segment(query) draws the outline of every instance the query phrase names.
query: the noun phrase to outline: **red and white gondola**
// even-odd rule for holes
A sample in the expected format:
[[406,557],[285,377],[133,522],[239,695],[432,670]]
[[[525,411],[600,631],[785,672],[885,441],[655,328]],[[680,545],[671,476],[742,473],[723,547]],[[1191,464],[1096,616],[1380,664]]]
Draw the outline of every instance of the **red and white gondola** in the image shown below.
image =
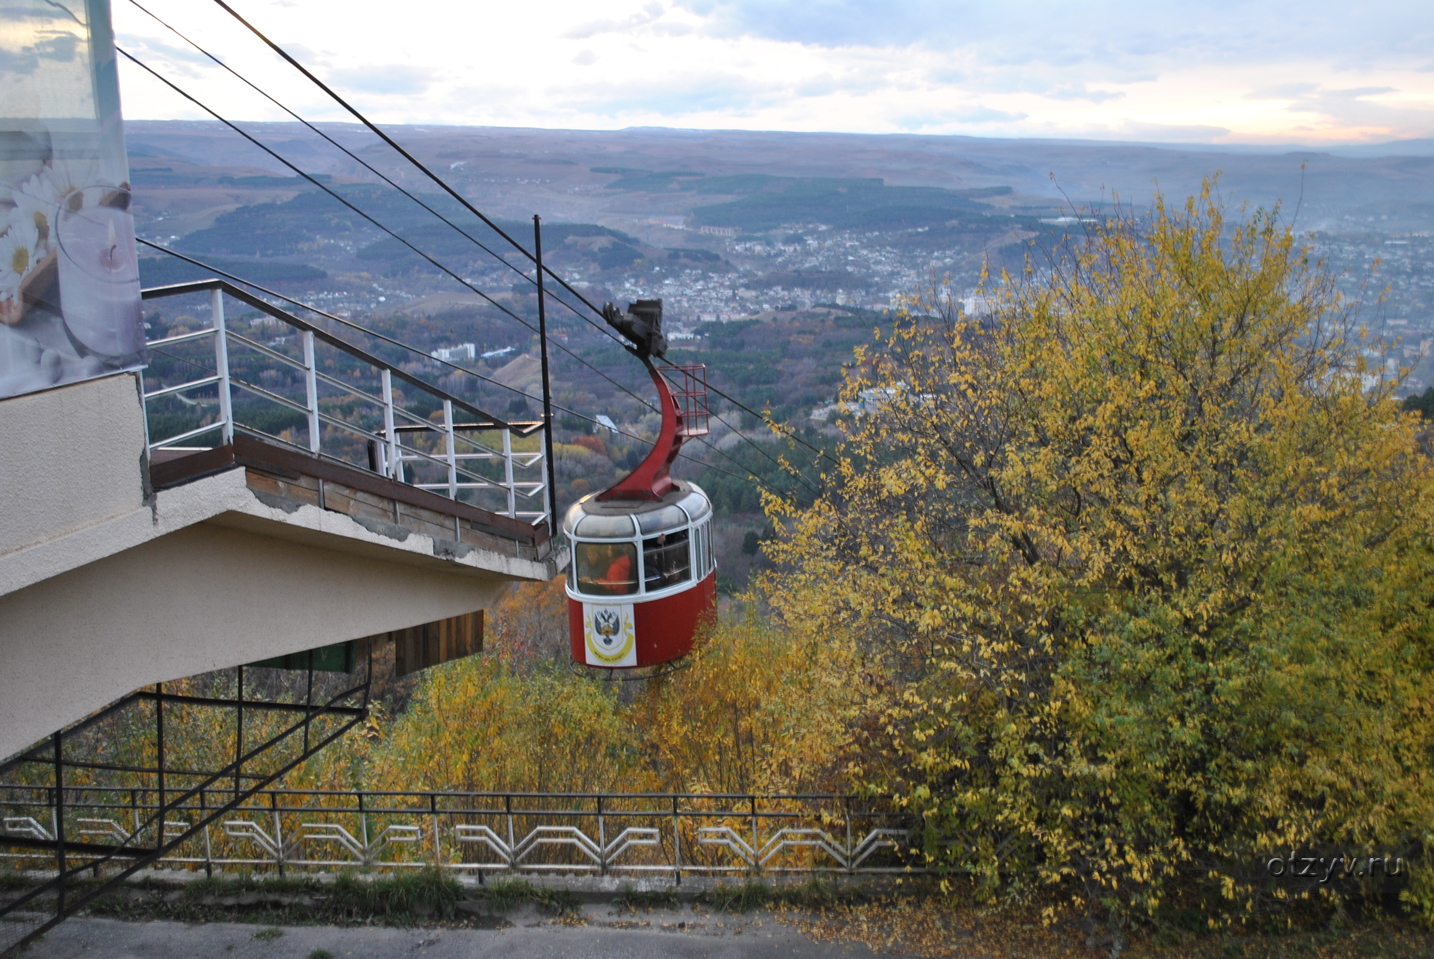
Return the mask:
[[583,497],[567,511],[562,529],[573,550],[567,584],[572,659],[587,666],[622,669],[656,666],[689,654],[699,627],[716,613],[716,571],[711,534],[712,510],[708,497],[696,484],[671,478],[669,469],[685,439],[706,433],[705,386],[700,366],[668,367],[665,371],[682,378],[677,396],[650,357],[665,355],[660,300],[639,300],[623,315],[610,305],[604,311],[610,323],[636,345],[631,351],[647,366],[661,401],[662,427],[653,449],[632,473],[607,490]]

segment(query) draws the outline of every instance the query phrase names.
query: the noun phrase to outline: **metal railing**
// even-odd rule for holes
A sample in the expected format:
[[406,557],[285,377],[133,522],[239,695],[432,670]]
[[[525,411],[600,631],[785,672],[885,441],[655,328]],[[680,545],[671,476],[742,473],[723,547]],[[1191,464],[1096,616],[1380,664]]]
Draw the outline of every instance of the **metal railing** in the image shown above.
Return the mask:
[[[260,791],[157,862],[203,870],[369,869],[396,870],[434,866],[467,873],[550,873],[671,876],[679,884],[683,875],[836,873],[864,875],[925,872],[920,857],[909,848],[912,817],[849,796],[821,794],[786,795],[646,793],[630,794],[397,791],[316,791],[275,789]],[[68,787],[58,806],[51,786],[0,785],[3,835],[53,839],[61,814],[71,834],[92,842],[121,841],[159,808],[152,788]],[[165,831],[178,833],[233,795],[213,788],[166,810]],[[16,851],[0,856],[19,868],[34,855]]]
[[[216,279],[143,290],[145,301],[208,293],[208,302],[193,305],[192,313],[209,313],[208,325],[191,331],[185,323],[148,342],[152,360],[143,377],[149,451],[187,449],[205,437],[219,445],[231,443],[236,430],[379,474],[387,478],[536,525],[549,521],[545,462],[548,452],[541,422],[507,422],[392,364],[227,282]],[[255,310],[238,322],[225,320],[226,296]]]

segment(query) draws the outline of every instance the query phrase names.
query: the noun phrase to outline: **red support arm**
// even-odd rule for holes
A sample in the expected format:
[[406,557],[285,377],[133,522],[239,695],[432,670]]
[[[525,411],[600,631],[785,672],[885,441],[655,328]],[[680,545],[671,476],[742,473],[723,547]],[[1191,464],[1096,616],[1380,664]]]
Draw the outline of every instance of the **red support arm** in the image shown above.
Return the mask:
[[677,487],[669,474],[670,468],[678,453],[684,439],[678,433],[680,418],[669,387],[665,379],[649,360],[643,359],[658,390],[662,414],[661,429],[655,445],[643,461],[626,477],[595,498],[600,501],[625,500],[658,501]]

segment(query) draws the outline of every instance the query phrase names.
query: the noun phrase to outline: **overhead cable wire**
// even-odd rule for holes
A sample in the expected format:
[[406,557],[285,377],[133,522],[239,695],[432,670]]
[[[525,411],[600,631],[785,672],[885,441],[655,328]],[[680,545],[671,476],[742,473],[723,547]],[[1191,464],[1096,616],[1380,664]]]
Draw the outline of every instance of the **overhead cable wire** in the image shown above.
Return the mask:
[[[116,45],[117,52],[265,152],[385,233],[397,240],[440,270],[531,331],[537,332],[536,328],[527,320],[502,304],[360,208],[230,121],[131,54]],[[651,409],[656,409],[651,404],[563,344],[554,344],[561,350],[629,396]]]
[[[444,180],[431,170],[361,112],[321,80],[290,54],[246,19],[223,0],[213,1],[245,27],[273,51],[312,82],[361,123],[470,212],[477,217],[531,260],[536,261],[534,255],[504,231]],[[827,459],[835,465],[839,465],[829,454],[792,433],[783,430],[781,426],[722,391],[712,388],[713,392],[767,423],[778,433],[787,433],[791,439]],[[596,314],[602,315],[602,311],[549,267],[542,266],[543,271]],[[582,318],[621,343],[614,334],[587,317]]]
[[[482,298],[532,331],[532,325],[403,237],[398,234],[199,101],[121,48],[123,55],[310,182]],[[135,0],[132,4],[272,103],[506,266],[536,285],[534,280],[475,238],[300,116]],[[522,253],[533,259],[531,254],[436,175],[272,41],[221,0],[215,1],[277,53],[332,97],[372,131]],[[710,390],[743,410],[767,423],[773,430],[835,463],[828,454],[709,383]],[[650,409],[652,405],[560,343],[560,349],[600,376]],[[620,345],[626,346],[612,331],[583,315],[559,296],[549,294],[557,302]],[[600,313],[599,309],[545,265],[542,270],[594,311]],[[799,476],[795,470],[774,460],[752,439],[733,429],[739,437],[780,468]],[[719,415],[718,420],[731,428]]]
[[[213,1],[285,61],[297,70],[445,192],[536,264],[536,257],[472,204],[456,190],[309,70],[282,47],[257,28],[223,0]],[[836,465],[837,461],[823,450],[811,444],[758,411],[754,410],[722,391],[712,387],[713,392],[768,424],[774,431],[785,435]],[[541,269],[596,314],[603,315],[600,309],[549,267],[542,265]],[[621,340],[604,326],[585,316],[558,297],[554,299],[620,344]]]
[[[135,0],[129,0],[132,4],[210,60],[357,163],[494,258],[497,262],[536,286],[536,281],[505,258],[373,166],[223,61],[213,53]],[[582,315],[570,304],[555,295],[554,299],[576,315]]]
[[[236,11],[223,0],[213,1],[245,27],[279,56],[300,72],[393,149],[464,207],[536,264],[537,260],[534,254],[510,236],[445,181],[439,177],[380,128],[345,100],[298,61]],[[547,267],[543,267],[544,271],[569,292],[600,316],[602,311],[565,280]]]
[[[194,258],[178,253],[146,239],[137,237],[138,243],[215,273],[224,278],[257,290],[262,293],[316,314],[343,326],[388,344],[413,353],[460,373],[467,374],[482,382],[505,389],[526,399],[540,399],[518,388],[500,382],[475,371],[429,355],[408,344],[236,275],[212,266]],[[601,425],[593,418],[554,402],[555,410],[596,425]],[[703,466],[739,479],[738,474],[696,459],[688,454],[688,459]],[[737,460],[704,440],[704,445],[733,464],[740,466]],[[617,430],[623,435],[643,443],[650,442],[637,435],[624,430]],[[750,481],[776,495],[781,495],[752,476]],[[194,365],[192,361],[160,350],[163,355]],[[819,491],[807,484],[814,493]]]

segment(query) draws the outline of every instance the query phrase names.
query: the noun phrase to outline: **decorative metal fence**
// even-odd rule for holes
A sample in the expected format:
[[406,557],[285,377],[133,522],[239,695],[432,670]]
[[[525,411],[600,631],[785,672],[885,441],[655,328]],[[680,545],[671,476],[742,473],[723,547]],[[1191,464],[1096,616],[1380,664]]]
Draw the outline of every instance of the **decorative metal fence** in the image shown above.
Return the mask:
[[[669,876],[679,884],[683,875],[829,873],[880,874],[924,872],[921,861],[909,848],[910,816],[856,798],[838,795],[508,793],[365,791],[313,791],[274,789],[261,791],[191,837],[157,863],[208,871],[344,869],[396,870],[434,866],[468,874],[523,873]],[[121,843],[158,809],[156,793],[146,788],[67,787],[58,807],[53,787],[0,785],[4,835],[53,841],[62,814],[67,834],[92,844]],[[164,831],[178,835],[232,797],[232,792],[215,788],[196,794],[186,806],[168,806]],[[44,858],[22,851],[3,854],[15,868],[47,868]]]
[[[189,450],[195,442],[229,444],[238,430],[536,525],[547,521],[550,503],[545,466],[547,438],[541,421],[507,422],[404,370],[429,358],[408,356],[406,363],[390,363],[229,283],[217,279],[143,290],[146,303],[169,298],[170,321],[148,343],[152,359],[143,376],[150,452]],[[226,318],[226,298],[249,308],[239,319]]]

